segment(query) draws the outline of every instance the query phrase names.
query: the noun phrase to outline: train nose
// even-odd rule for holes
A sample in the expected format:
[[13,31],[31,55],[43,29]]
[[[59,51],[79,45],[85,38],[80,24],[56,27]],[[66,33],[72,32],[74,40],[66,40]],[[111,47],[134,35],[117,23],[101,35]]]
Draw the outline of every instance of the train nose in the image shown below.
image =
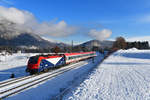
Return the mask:
[[38,64],[28,64],[28,69],[38,69]]
[[26,71],[27,72],[28,72],[32,75],[33,74],[38,73],[38,64],[28,64]]

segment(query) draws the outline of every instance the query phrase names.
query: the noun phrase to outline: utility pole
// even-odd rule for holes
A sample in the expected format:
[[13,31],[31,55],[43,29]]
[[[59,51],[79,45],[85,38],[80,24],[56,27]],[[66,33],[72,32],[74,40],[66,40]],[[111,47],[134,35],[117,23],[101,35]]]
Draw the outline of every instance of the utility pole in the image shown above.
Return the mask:
[[73,51],[73,39],[72,41],[71,45],[72,43],[71,48],[72,53]]
[[91,43],[91,50],[89,51],[93,51],[94,41],[94,39]]

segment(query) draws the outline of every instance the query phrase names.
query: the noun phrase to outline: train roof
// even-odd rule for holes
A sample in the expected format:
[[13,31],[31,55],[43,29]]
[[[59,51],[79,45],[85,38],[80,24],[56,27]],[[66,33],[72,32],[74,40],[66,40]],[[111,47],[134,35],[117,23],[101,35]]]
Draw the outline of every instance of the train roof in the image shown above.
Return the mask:
[[79,53],[71,53],[57,54],[53,54],[41,55],[31,56],[33,57],[40,58],[38,57],[43,57],[54,58],[61,57],[65,55],[65,56],[69,56],[78,55],[85,54],[96,53],[94,52],[81,52]]
[[66,56],[78,55],[85,54],[96,53],[92,51],[93,52],[86,52],[74,53],[64,53],[65,57]]

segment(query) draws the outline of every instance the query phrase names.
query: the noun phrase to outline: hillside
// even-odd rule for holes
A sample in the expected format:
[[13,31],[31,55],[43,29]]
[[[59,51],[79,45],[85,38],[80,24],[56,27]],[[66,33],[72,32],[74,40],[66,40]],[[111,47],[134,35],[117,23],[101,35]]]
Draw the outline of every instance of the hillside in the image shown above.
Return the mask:
[[46,47],[44,48],[49,47],[51,47],[49,46],[54,47],[55,43],[52,43],[39,37],[38,35],[26,33],[23,33],[13,38],[9,39],[1,38],[0,36],[0,45],[3,46],[19,46],[17,47],[22,46],[31,46],[42,47]]
[[[70,46],[64,43],[57,43],[49,41],[43,38],[36,34],[32,33],[32,31],[30,30],[21,29],[23,28],[20,26],[18,26],[18,24],[11,22],[7,20],[1,20],[0,23],[0,46],[6,46],[17,47],[26,48],[30,47],[41,48],[52,48],[56,46],[60,47],[61,48],[67,47]],[[90,48],[91,50],[91,46],[96,46],[102,48],[110,48],[112,46],[113,42],[111,41],[104,41],[92,40],[87,42],[86,42],[79,45],[77,46],[81,47]]]
[[33,33],[29,30],[25,30],[21,29],[21,27],[14,23],[6,20],[1,20],[0,23],[0,46],[5,46],[20,47],[25,47],[27,48],[33,46],[37,48],[52,48],[56,46],[57,45],[61,47],[67,46],[65,44],[61,43],[57,43],[51,42],[42,38],[38,35]]
[[91,48],[91,46],[96,46],[102,48],[102,49],[107,48],[111,48],[113,44],[113,41],[106,40],[102,41],[94,40],[90,40],[92,41],[88,41],[82,44],[79,45],[83,47]]

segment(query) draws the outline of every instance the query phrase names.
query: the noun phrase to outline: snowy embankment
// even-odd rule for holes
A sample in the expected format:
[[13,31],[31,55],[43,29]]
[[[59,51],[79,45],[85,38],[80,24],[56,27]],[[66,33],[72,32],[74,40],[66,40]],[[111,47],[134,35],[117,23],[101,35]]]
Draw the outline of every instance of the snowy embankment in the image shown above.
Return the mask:
[[30,56],[36,55],[38,54],[32,53],[14,53],[16,54],[8,55],[4,55],[0,54],[0,81],[2,81],[10,78],[11,74],[14,73],[15,75],[15,77],[19,77],[27,75],[27,73],[25,71],[28,59]]
[[[80,64],[80,67],[78,63],[74,65],[77,67],[69,71],[55,77],[50,79],[50,80],[47,81],[42,83],[43,84],[37,85],[20,93],[13,96],[11,96],[5,99],[8,100],[46,100],[61,98],[58,96],[62,96],[63,95],[58,95],[61,93],[66,90],[68,91],[68,88],[72,88],[70,87],[75,85],[73,84],[80,83],[87,73],[93,69],[96,65],[100,63],[100,62],[103,58],[103,55],[101,55],[95,58],[95,62],[94,64],[92,59],[91,59],[84,61],[80,62],[78,62],[83,64]],[[68,65],[71,66],[73,65]]]
[[91,74],[87,79],[76,88],[72,89],[72,92],[70,92],[62,98],[64,99],[62,100],[150,100],[150,50],[141,50],[132,49],[128,50],[120,50],[110,56],[95,70]]

